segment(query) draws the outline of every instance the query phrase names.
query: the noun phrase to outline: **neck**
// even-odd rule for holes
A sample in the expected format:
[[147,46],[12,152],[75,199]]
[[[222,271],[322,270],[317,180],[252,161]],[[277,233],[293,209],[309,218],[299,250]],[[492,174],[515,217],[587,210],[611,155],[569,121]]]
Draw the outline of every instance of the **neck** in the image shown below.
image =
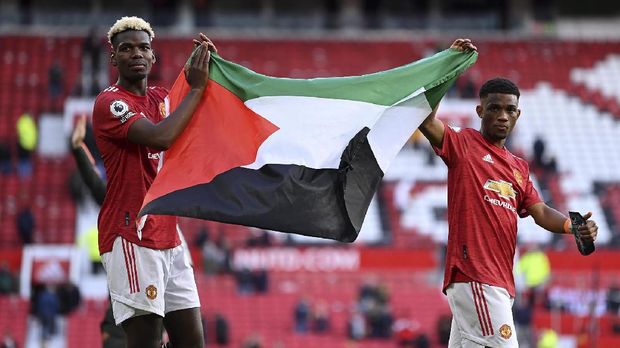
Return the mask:
[[501,139],[497,139],[490,136],[485,133],[481,130],[480,131],[480,132],[487,141],[500,148],[504,148],[506,140],[505,138]]
[[119,77],[116,84],[122,87],[128,91],[134,94],[142,96],[146,95],[147,81],[147,77],[136,81],[130,81],[121,77]]

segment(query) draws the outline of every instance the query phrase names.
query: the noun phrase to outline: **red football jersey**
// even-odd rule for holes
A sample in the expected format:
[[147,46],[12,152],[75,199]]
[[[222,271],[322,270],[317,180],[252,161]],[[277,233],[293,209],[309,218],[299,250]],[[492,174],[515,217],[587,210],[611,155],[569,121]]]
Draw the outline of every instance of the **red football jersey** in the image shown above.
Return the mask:
[[444,292],[448,285],[454,282],[471,280],[486,284],[505,288],[514,298],[513,260],[516,246],[517,218],[529,216],[525,208],[542,201],[529,176],[529,167],[526,161],[514,155],[504,148],[499,148],[484,138],[479,131],[469,128],[459,129],[446,126],[441,148],[434,147],[435,152],[441,157],[448,167],[448,210],[449,230],[444,281]]
[[105,199],[101,208],[98,221],[99,241],[100,254],[111,251],[114,240],[119,235],[137,245],[155,249],[165,249],[177,246],[180,242],[176,228],[177,218],[172,216],[149,215],[138,223],[136,219],[147,191],[155,178],[160,157],[160,151],[130,142],[127,137],[129,128],[136,120],[145,117],[154,123],[158,123],[167,116],[167,90],[160,87],[149,87],[145,96],[139,96],[131,93],[117,85],[112,85],[100,93],[96,99],[93,114],[93,127],[97,145],[103,159],[107,178],[107,189]]

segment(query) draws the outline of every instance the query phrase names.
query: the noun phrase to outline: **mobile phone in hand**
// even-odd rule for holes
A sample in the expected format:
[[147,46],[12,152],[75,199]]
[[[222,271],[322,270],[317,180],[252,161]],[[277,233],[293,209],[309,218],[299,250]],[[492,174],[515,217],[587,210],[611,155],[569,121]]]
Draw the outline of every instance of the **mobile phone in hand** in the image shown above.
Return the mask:
[[586,241],[582,240],[577,229],[578,227],[586,224],[586,220],[583,217],[579,212],[573,212],[569,212],[569,217],[571,221],[572,226],[572,230],[579,252],[583,255],[589,255],[595,251],[594,241]]

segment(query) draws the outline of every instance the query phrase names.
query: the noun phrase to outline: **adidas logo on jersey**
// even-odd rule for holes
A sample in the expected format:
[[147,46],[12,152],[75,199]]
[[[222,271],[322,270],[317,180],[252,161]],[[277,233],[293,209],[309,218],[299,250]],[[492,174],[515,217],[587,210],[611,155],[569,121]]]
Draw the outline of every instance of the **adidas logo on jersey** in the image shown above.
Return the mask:
[[490,154],[488,154],[484,156],[483,155],[482,160],[487,162],[493,164],[494,162]]

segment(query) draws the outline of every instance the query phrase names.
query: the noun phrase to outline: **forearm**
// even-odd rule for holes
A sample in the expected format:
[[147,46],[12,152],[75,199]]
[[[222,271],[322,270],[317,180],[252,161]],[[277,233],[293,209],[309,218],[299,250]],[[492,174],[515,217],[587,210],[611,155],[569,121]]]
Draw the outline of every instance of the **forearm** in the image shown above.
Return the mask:
[[99,205],[103,204],[106,191],[106,185],[95,169],[93,160],[87,147],[83,144],[79,147],[72,149],[72,153],[76,161],[78,169],[82,178],[96,201]]
[[183,131],[189,122],[201,99],[205,88],[191,89],[181,102],[174,112],[157,124],[153,124],[147,120],[139,120],[134,123],[129,130],[128,137],[131,142],[146,146],[160,150],[167,150],[173,144],[176,139]]
[[568,220],[567,216],[566,216],[557,210],[545,205],[539,214],[533,216],[537,224],[542,227],[551,232],[556,233],[562,234],[567,233],[566,224]]
[[175,140],[182,132],[189,122],[200,101],[204,91],[204,89],[191,89],[173,113],[156,125],[159,132],[159,136],[166,149],[170,147]]
[[418,128],[423,135],[427,138],[432,145],[437,147],[441,147],[443,139],[444,131],[444,125],[440,120],[436,118],[437,106],[427,117],[420,125]]

